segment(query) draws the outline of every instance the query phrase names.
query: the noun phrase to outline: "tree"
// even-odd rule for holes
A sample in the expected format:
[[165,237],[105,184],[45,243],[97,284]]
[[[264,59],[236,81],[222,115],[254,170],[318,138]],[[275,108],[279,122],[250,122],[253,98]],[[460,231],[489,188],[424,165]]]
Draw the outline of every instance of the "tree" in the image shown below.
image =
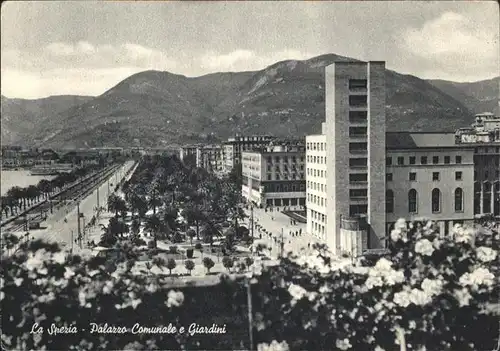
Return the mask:
[[245,264],[248,266],[246,267],[250,267],[254,262],[253,258],[249,256],[245,258]]
[[192,246],[192,241],[195,236],[196,236],[196,232],[192,229],[191,228],[187,230],[186,234],[190,239],[190,243]]
[[47,198],[48,198],[50,194],[53,190],[53,186],[52,186],[51,182],[45,179],[41,179],[43,180],[40,180],[37,186],[40,192]]
[[206,256],[203,260],[203,264],[207,270],[207,273],[210,273],[210,269],[214,267],[215,264],[211,258],[207,257]]
[[185,261],[185,265],[186,271],[187,269],[190,275],[191,275],[192,269],[193,271],[195,267],[195,263],[191,260],[187,260]]
[[176,261],[175,260],[171,258],[172,259],[168,259],[166,266],[168,270],[169,268],[170,274],[170,275],[172,274],[172,270],[175,269],[176,265]]
[[232,257],[226,256],[224,256],[222,262],[224,267],[230,271],[230,270],[234,265],[234,259]]
[[157,215],[153,215],[149,217],[148,217],[146,221],[145,227],[144,229],[148,231],[153,235],[153,240],[154,246],[156,249],[157,245],[157,237],[162,227],[161,221],[159,219]]

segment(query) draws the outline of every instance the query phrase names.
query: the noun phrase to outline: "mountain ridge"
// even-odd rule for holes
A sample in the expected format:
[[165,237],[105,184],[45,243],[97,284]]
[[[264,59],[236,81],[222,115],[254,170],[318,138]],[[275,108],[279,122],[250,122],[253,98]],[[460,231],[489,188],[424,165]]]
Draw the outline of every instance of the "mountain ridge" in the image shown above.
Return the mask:
[[[324,67],[336,61],[358,60],[332,54],[325,54],[305,60],[283,60],[258,71],[212,73],[197,77],[189,77],[164,71],[149,70],[131,75],[100,95],[93,97],[74,98],[71,104],[67,99],[53,108],[40,107],[43,111],[29,115],[26,120],[44,122],[28,124],[20,132],[11,124],[7,127],[12,129],[11,136],[32,140],[32,145],[57,147],[120,146],[148,146],[177,145],[189,142],[221,140],[236,133],[288,135],[301,136],[319,132],[324,116]],[[388,131],[406,130],[413,131],[459,128],[470,125],[475,112],[472,108],[491,105],[491,97],[494,93],[489,82],[464,83],[433,80],[423,80],[413,75],[402,74],[386,69],[387,121]],[[16,115],[15,103],[2,95],[2,125]],[[480,91],[486,94],[485,100],[481,101]],[[2,144],[4,144],[4,132],[2,127]],[[4,109],[4,101],[11,105]]]

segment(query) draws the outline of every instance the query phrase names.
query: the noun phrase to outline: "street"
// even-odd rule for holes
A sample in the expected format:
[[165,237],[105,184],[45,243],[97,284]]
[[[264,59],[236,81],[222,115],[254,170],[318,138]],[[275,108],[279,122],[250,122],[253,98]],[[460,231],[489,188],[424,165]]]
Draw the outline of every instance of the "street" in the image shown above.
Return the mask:
[[[40,230],[33,230],[29,232],[29,238],[39,239],[43,239],[50,242],[57,242],[64,248],[68,250],[73,247],[73,252],[77,253],[81,250],[75,241],[78,235],[77,206],[78,205],[74,204],[70,210],[63,208],[48,218],[42,225],[45,228]],[[126,173],[133,165],[134,161],[129,161],[117,171],[114,176],[110,177],[108,182],[104,182],[99,188],[99,206],[106,206],[108,195],[112,192],[117,182],[123,178]],[[83,216],[80,222],[80,229],[83,234],[85,222],[91,219],[94,215],[97,205],[97,189],[79,203],[79,211]],[[82,239],[82,247],[86,246],[86,241]]]

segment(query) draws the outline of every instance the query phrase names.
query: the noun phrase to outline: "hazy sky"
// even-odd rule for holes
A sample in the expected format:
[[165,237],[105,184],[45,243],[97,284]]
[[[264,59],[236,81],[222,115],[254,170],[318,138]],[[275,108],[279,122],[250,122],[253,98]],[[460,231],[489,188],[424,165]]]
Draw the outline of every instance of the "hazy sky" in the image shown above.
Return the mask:
[[333,53],[364,60],[386,60],[388,68],[424,78],[435,78],[459,81],[475,81],[499,75],[499,11],[497,2],[450,1],[436,2],[353,2],[140,2],[16,1],[1,3],[1,93],[9,97],[32,98],[66,94],[99,95],[133,73],[151,69],[168,71],[189,76],[196,76],[219,71],[259,70],[278,61],[288,59],[306,59],[320,54]]

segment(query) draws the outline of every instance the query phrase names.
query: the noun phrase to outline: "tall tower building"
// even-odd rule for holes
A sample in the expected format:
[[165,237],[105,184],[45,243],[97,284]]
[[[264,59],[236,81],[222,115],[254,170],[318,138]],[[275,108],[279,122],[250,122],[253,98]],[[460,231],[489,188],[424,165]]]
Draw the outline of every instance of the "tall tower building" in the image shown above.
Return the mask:
[[326,119],[323,132],[326,140],[326,210],[327,216],[326,241],[332,251],[339,253],[345,251],[350,252],[355,251],[359,252],[363,249],[384,247],[386,213],[385,208],[385,155],[386,151],[385,138],[385,107],[386,103],[385,86],[385,62],[371,61],[367,62],[337,62],[325,68],[325,97]]

